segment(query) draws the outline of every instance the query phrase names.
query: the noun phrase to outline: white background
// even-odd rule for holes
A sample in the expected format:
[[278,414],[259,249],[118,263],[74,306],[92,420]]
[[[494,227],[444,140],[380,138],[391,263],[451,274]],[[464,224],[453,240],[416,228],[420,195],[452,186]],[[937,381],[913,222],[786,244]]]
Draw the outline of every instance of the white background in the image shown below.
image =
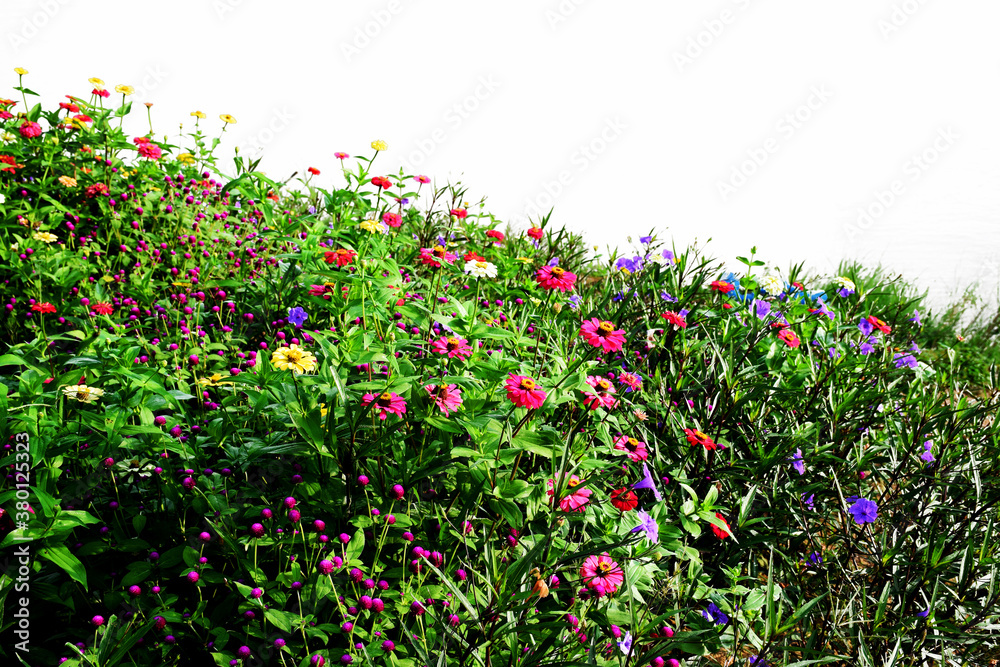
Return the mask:
[[[940,305],[958,288],[976,280],[993,296],[1000,278],[999,41],[1000,4],[993,0],[841,0],[835,3],[794,0],[728,0],[682,2],[405,0],[367,2],[238,0],[3,0],[0,9],[1,95],[17,99],[15,65],[31,71],[24,81],[51,108],[66,95],[88,96],[90,76],[135,86],[134,109],[153,101],[154,132],[177,139],[179,123],[190,128],[194,109],[209,114],[203,126],[216,133],[221,112],[237,117],[217,152],[231,175],[233,148],[264,157],[260,168],[279,181],[314,165],[324,188],[343,183],[334,151],[369,156],[371,140],[382,139],[390,146],[374,163],[389,175],[400,169],[468,186],[470,203],[487,196],[486,210],[520,228],[554,204],[552,223],[582,231],[590,244],[623,248],[651,229],[680,247],[712,237],[706,251],[737,268],[733,258],[756,244],[759,257],[784,270],[794,260],[827,274],[845,257],[880,263],[931,291],[932,300]],[[138,135],[147,132],[144,114],[134,112],[126,126]]]

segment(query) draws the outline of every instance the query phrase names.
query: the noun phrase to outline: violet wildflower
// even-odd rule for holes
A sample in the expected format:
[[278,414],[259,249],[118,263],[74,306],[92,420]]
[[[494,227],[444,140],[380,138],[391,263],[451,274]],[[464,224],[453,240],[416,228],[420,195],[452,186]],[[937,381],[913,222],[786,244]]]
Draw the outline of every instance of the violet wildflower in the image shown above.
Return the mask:
[[723,625],[729,622],[729,617],[723,612],[722,612],[714,602],[710,602],[707,607],[707,609],[702,611],[702,616],[706,619],[718,625]]
[[308,318],[308,315],[304,309],[300,307],[295,307],[288,310],[288,321],[296,327],[301,328],[304,323]]
[[794,468],[800,476],[804,474],[805,468],[803,456],[801,448],[797,448],[795,454],[789,458],[792,462]]
[[650,489],[653,491],[655,499],[658,501],[662,501],[662,496],[656,486],[654,479],[649,470],[648,466],[644,461],[643,466],[643,479],[635,483],[632,488],[635,489]]
[[654,518],[646,512],[639,510],[637,516],[641,523],[630,531],[635,532],[644,531],[647,539],[654,544],[658,542],[658,526]]
[[878,507],[875,502],[864,498],[857,498],[848,511],[853,515],[855,520],[858,525],[862,525],[865,523],[873,523],[877,517]]

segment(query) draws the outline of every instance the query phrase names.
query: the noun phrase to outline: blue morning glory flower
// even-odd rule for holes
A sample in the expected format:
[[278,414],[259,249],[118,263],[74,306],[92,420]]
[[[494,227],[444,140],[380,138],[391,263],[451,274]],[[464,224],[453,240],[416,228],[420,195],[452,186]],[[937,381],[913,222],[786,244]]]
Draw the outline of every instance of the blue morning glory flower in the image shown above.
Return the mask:
[[662,501],[662,496],[656,487],[655,482],[650,472],[647,464],[643,462],[643,479],[635,483],[632,488],[635,489],[650,489],[653,491],[655,499],[658,501]]
[[804,474],[805,468],[802,450],[798,447],[795,453],[789,460],[791,460],[794,468],[800,476]]
[[724,625],[729,622],[729,618],[725,613],[720,610],[714,602],[710,602],[707,607],[707,609],[702,611],[702,616],[706,619],[718,625]]
[[770,313],[771,307],[770,303],[765,300],[755,300],[754,305],[756,315],[759,319],[764,320],[768,315]]
[[304,309],[300,307],[295,307],[288,310],[288,321],[299,329],[308,318],[308,315]]
[[640,521],[640,525],[633,528],[631,532],[644,531],[648,540],[653,543],[658,543],[658,526],[654,518],[646,512],[640,510],[636,513]]
[[859,526],[865,523],[873,523],[877,517],[878,507],[876,503],[870,500],[863,498],[858,498],[848,510],[854,517],[854,519]]

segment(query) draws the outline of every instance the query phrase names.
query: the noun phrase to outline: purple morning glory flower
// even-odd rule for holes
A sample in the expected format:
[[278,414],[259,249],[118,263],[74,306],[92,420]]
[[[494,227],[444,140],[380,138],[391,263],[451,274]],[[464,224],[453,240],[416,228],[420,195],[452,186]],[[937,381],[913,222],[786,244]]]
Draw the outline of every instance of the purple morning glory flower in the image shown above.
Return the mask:
[[647,245],[651,243],[653,238],[652,236],[643,236],[639,238],[639,240],[641,244]]
[[582,297],[575,294],[569,298],[568,302],[571,309],[576,310],[578,309],[582,301]]
[[764,300],[754,300],[755,313],[758,319],[764,320],[767,317],[771,310],[771,306],[770,303]]
[[926,618],[929,614],[930,609],[929,606],[923,611],[917,614],[919,617]]
[[805,493],[802,493],[802,502],[806,505],[808,509],[813,510],[815,509],[814,504],[814,494],[810,494],[807,498]]
[[720,610],[714,602],[710,602],[707,607],[707,609],[702,611],[702,616],[706,619],[718,625],[723,625],[729,622],[729,618],[725,613]]
[[789,460],[791,460],[794,468],[800,476],[804,474],[805,468],[802,451],[799,447],[795,453]]
[[671,250],[662,250],[662,257],[670,262],[675,262],[675,257]]
[[658,526],[654,518],[646,512],[640,510],[636,513],[640,521],[640,525],[633,528],[631,532],[644,531],[648,540],[653,543],[658,543]]
[[748,664],[754,667],[771,667],[769,663],[767,663],[761,659],[757,656],[752,656],[749,660]]
[[288,310],[288,321],[299,329],[308,318],[308,315],[304,309],[300,307],[295,307]]
[[868,336],[872,333],[873,329],[872,325],[866,318],[862,318],[858,325],[858,329],[866,336]]
[[809,310],[811,313],[823,315],[827,316],[831,320],[835,319],[836,315],[833,311],[829,309],[826,303],[822,300],[818,300],[818,308]]
[[873,523],[877,517],[878,507],[876,503],[870,500],[863,498],[857,498],[853,505],[849,508],[849,512],[854,516],[854,519],[858,525],[862,525],[866,523]]
[[923,446],[924,450],[921,455],[920,458],[929,464],[933,463],[935,459],[931,450],[933,445],[932,440],[926,440]]
[[853,294],[855,290],[851,290],[845,287],[841,288],[837,292],[840,297],[846,298]]
[[894,356],[896,369],[906,366],[912,369],[917,369],[918,363],[913,355],[899,353]]
[[656,487],[655,482],[650,472],[647,464],[643,462],[643,479],[635,483],[632,488],[635,489],[650,489],[653,491],[655,499],[658,501],[662,501],[662,496]]
[[874,347],[872,343],[877,342],[875,338],[870,336],[860,345],[859,350],[862,355],[866,355],[870,354],[874,351]]
[[624,655],[628,655],[630,652],[632,647],[633,639],[630,632],[626,632],[626,634],[622,638],[617,641],[617,645]]
[[660,297],[664,300],[670,303],[674,303],[678,302],[678,298],[674,297],[665,291],[660,293]]
[[548,266],[553,267],[558,265],[559,263],[559,257],[554,257],[548,262]]
[[918,310],[914,309],[914,316],[908,319],[908,321],[916,322],[914,323],[918,326],[922,325],[921,324],[920,315]]

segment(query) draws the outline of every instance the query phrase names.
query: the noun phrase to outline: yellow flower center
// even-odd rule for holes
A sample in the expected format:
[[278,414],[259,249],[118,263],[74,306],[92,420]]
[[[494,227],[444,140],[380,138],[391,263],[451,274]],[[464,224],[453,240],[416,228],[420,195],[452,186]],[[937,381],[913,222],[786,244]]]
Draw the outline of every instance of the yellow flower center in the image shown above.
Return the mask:
[[631,450],[637,450],[639,445],[638,440],[633,437],[629,437],[627,443],[627,448]]
[[447,338],[446,346],[449,351],[456,350],[459,348],[459,341],[454,338]]
[[301,351],[297,349],[289,349],[286,353],[286,358],[289,363],[299,363],[303,356]]
[[391,400],[392,398],[391,393],[387,392],[381,395],[377,400],[378,405],[382,407],[389,407],[391,404]]
[[565,272],[565,270],[558,266],[551,269],[551,275],[559,279]]
[[528,378],[524,378],[520,384],[520,388],[526,390],[530,391],[535,389],[536,384],[532,379]]
[[433,249],[432,254],[437,257],[444,257],[446,252],[444,247],[440,245],[436,245]]
[[602,335],[609,335],[614,332],[614,326],[610,321],[605,321],[600,324],[598,328],[598,332]]
[[603,392],[606,392],[611,386],[608,380],[602,379],[597,383],[596,387]]
[[611,570],[611,565],[608,561],[603,561],[598,564],[597,569],[604,574],[608,574]]

